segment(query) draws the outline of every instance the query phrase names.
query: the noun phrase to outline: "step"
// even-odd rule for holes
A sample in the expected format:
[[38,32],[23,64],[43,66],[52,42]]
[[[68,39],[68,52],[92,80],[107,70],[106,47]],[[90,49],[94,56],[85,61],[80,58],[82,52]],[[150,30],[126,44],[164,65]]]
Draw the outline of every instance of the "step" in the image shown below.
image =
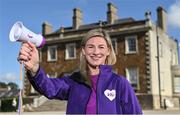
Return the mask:
[[56,100],[47,100],[45,103],[40,106],[36,108],[31,109],[34,111],[66,111],[66,107],[67,103],[66,101]]

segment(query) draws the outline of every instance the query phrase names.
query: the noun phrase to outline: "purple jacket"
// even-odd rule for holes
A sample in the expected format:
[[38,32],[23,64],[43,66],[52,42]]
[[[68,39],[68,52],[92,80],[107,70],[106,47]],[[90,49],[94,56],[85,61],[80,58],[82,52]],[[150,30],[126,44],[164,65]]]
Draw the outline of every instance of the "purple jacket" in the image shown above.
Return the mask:
[[[128,81],[123,77],[116,74],[112,72],[112,66],[103,65],[101,66],[100,67],[100,72],[97,83],[97,108],[97,114],[142,114],[142,111],[134,92],[134,91]],[[81,76],[79,72],[77,72],[69,76],[64,77],[60,78],[48,78],[42,69],[41,67],[35,77],[28,77],[31,83],[36,90],[40,93],[46,96],[47,98],[52,99],[68,100],[67,107],[67,111],[66,109],[67,114],[85,114],[86,110],[86,106],[88,102],[91,93],[91,89],[89,85],[87,84],[86,83],[85,79]]]

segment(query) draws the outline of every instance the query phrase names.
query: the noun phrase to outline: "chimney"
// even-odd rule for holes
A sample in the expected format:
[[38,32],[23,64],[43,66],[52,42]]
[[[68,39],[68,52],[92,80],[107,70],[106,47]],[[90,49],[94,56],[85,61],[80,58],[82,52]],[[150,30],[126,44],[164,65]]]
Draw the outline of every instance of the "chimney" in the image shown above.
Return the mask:
[[45,35],[50,34],[52,31],[52,24],[51,26],[48,22],[44,22],[42,25],[42,34]]
[[167,14],[167,13],[160,5],[157,9],[157,25],[165,32],[167,32],[167,20],[166,22]]
[[145,12],[145,16],[147,20],[150,20],[151,18],[151,13],[152,12],[149,11]]
[[82,23],[82,13],[80,9],[76,8],[73,10],[73,27],[74,29],[78,29],[79,27]]
[[117,13],[117,9],[112,3],[108,3],[108,7],[107,16],[107,20],[108,24],[113,24],[116,19],[118,19]]
[[145,12],[146,21],[146,25],[150,27],[152,26],[151,17],[151,11],[146,11],[148,12]]

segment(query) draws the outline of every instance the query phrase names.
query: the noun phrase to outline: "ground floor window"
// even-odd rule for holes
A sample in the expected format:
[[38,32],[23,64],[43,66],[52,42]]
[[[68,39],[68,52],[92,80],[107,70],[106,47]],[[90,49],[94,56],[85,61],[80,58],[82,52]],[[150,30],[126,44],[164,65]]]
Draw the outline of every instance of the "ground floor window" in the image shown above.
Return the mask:
[[174,79],[174,92],[176,93],[180,93],[180,76],[175,76]]
[[137,71],[139,71],[137,67],[128,67],[130,68],[126,68],[126,76],[128,81],[129,81],[133,88],[137,90],[138,88],[139,90],[139,72]]

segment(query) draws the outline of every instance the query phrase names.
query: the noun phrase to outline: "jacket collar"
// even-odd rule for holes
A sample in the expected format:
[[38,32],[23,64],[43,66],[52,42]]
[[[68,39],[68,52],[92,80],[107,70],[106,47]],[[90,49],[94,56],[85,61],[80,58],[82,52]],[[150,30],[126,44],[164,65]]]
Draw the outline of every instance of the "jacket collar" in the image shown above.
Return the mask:
[[100,65],[99,69],[100,67],[100,74],[105,72],[106,73],[112,72],[112,65]]
[[112,65],[101,65],[100,67],[100,71],[98,83],[97,85],[99,85],[97,87],[103,90],[105,90],[102,88],[106,88],[106,85],[110,83],[108,82],[112,81],[110,80],[112,76],[112,72],[113,74],[112,69]]
[[[104,79],[102,80],[100,81],[107,82],[110,77],[111,77],[112,71],[112,65],[100,65],[99,69],[100,67],[99,79]],[[74,72],[70,77],[70,78],[79,83],[84,83],[89,86],[91,86],[91,83],[89,82],[89,78],[85,78],[84,75],[83,77],[79,71],[78,72]]]

